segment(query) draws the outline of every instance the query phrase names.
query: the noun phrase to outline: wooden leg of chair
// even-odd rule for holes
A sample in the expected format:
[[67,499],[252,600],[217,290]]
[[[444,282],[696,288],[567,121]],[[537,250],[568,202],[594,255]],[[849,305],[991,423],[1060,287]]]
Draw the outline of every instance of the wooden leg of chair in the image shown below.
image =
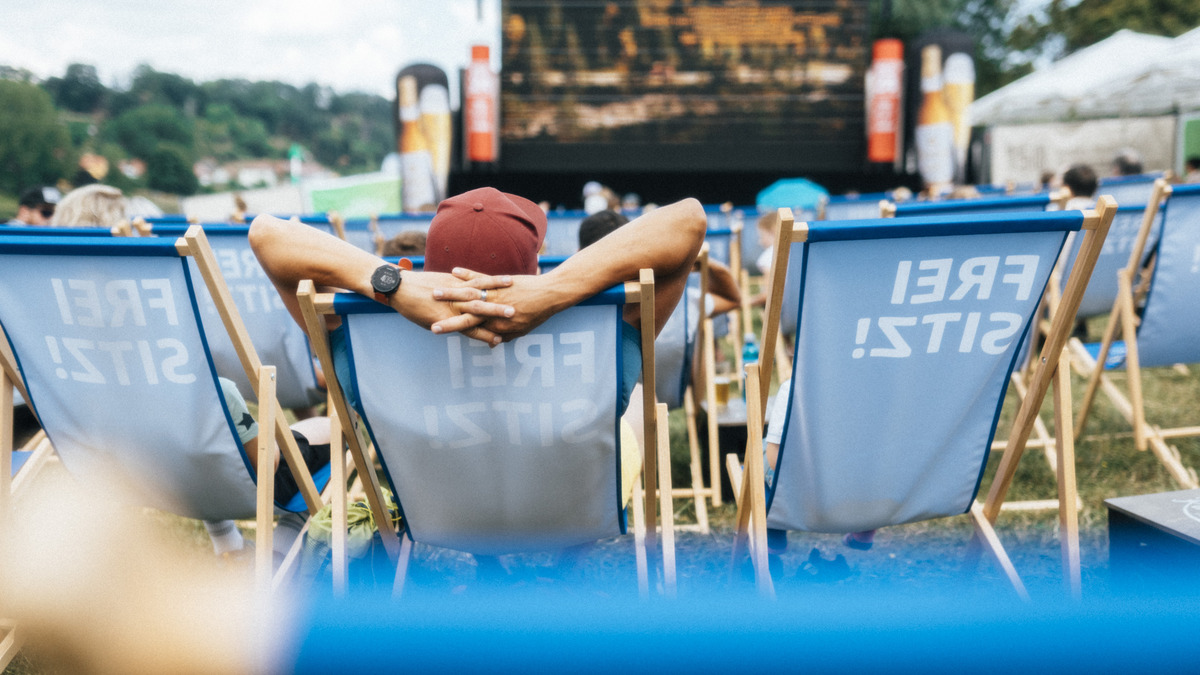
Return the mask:
[[331,514],[331,543],[333,586],[334,596],[339,597],[345,596],[348,579],[347,542],[348,517],[347,513],[346,476],[346,466],[341,425],[338,416],[333,415],[329,417],[330,426],[331,468],[330,483],[333,489],[330,494]]
[[1058,488],[1060,533],[1064,581],[1071,596],[1078,600],[1081,596],[1081,578],[1078,521],[1078,516],[1075,506],[1077,491],[1075,469],[1074,436],[1072,426],[1072,408],[1069,358],[1065,353],[1054,375],[1053,386],[1057,454],[1056,471]]
[[676,575],[672,481],[670,466],[670,442],[667,421],[668,410],[666,404],[658,403],[656,407],[657,416],[656,425],[658,432],[659,478],[660,520],[662,528],[662,561],[664,592],[668,597],[676,597]]
[[649,594],[649,585],[648,562],[645,541],[646,533],[643,500],[643,492],[639,481],[635,479],[635,485],[631,499],[632,514],[634,529],[635,556],[640,597],[647,598]]
[[412,553],[413,543],[407,536],[400,535],[400,549],[397,561],[397,567],[393,587],[392,595],[393,599],[398,599],[402,597]]
[[692,484],[692,496],[696,514],[697,524],[701,532],[708,533],[709,527],[707,499],[702,476],[701,453],[698,440],[698,430],[695,414],[695,404],[693,398],[694,390],[690,385],[684,393],[684,401],[690,461],[689,465]]
[[[1097,392],[1104,377],[1105,364],[1117,331],[1123,322],[1124,306],[1132,303],[1132,298],[1125,293],[1119,291],[1103,335],[1098,353],[1084,392],[1080,408],[1074,425],[1077,440],[1084,430]],[[1126,281],[1123,287],[1128,288],[1128,273],[1123,270],[1118,273],[1119,288],[1123,277]],[[1127,352],[1130,345],[1126,344]]]
[[992,556],[1016,592],[1022,599],[1027,601],[1030,599],[1027,591],[991,524],[983,513],[982,507],[977,503],[972,506],[971,514],[975,528],[976,539]]
[[715,368],[715,347],[712,335],[712,320],[707,318],[702,321],[704,328],[704,339],[702,343],[702,356],[706,373],[705,382],[705,398],[707,405],[706,425],[709,451],[711,497],[714,508],[723,504],[720,465],[718,414],[716,400],[716,388],[714,378]]
[[743,481],[743,468],[741,463],[735,454],[730,453],[726,455],[726,469],[730,477],[731,482],[739,488],[734,492],[736,506],[740,507],[742,503],[742,493],[741,488]]
[[[276,405],[259,405],[259,427],[262,431],[257,438],[258,461],[256,531],[256,579],[260,590],[270,590],[273,571],[274,485],[275,464],[278,453],[275,434],[270,431],[275,428]],[[274,366],[261,366],[258,391],[260,401],[275,401],[276,382]]]
[[21,640],[16,626],[11,622],[0,620],[0,672],[4,672],[9,663],[13,660],[19,651],[21,646]]
[[[1137,344],[1136,319],[1132,302],[1131,282],[1127,272],[1123,269],[1118,275],[1120,297],[1129,299],[1120,303],[1121,321],[1124,339],[1126,343],[1126,354],[1125,358],[1128,389],[1132,406],[1132,422],[1134,433],[1135,446],[1140,452],[1148,449],[1144,406],[1140,373],[1140,362]],[[1097,367],[1102,368],[1104,364],[1100,363]]]
[[[12,496],[13,450],[13,437],[14,427],[13,410],[14,400],[13,395],[14,385],[10,379],[5,368],[0,368],[0,519],[8,517]],[[0,334],[0,340],[5,340],[4,336]]]

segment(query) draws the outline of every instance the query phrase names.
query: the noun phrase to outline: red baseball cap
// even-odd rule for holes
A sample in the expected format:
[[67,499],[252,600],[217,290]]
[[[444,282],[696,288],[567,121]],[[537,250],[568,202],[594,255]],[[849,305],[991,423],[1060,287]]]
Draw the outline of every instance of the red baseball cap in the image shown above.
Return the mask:
[[546,234],[547,220],[543,211],[530,200],[490,188],[479,188],[446,199],[440,203],[428,233],[424,270],[449,273],[455,266],[490,275],[519,274],[537,274],[537,255]]

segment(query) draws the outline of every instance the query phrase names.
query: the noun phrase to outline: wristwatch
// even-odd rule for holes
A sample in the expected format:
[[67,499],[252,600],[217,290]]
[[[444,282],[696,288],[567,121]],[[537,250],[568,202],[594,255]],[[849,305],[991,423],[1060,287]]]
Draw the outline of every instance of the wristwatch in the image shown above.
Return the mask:
[[401,283],[400,267],[390,264],[384,264],[376,268],[371,277],[371,283],[374,293],[374,297],[379,303],[388,304],[389,298],[399,287]]

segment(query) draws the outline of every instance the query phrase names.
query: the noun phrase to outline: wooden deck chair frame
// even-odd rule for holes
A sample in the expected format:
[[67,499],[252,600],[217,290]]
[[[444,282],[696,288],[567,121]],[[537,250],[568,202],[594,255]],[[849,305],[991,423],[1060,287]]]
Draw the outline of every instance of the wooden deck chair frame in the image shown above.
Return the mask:
[[[1070,409],[1070,384],[1068,368],[1059,367],[1074,316],[1111,221],[1111,212],[1087,212],[1083,219],[1084,239],[1077,264],[1065,289],[1061,305],[1038,359],[1038,365],[1009,434],[1005,451],[984,503],[975,502],[969,511],[975,530],[972,547],[981,546],[989,552],[1017,593],[1025,599],[1028,594],[993,528],[1011,484],[1045,395],[1052,386],[1060,438],[1058,470],[1060,505],[1073,505],[1077,499],[1074,474],[1074,451]],[[770,597],[774,591],[767,563],[766,540],[766,500],[761,438],[770,379],[759,376],[760,369],[770,372],[788,260],[792,243],[807,242],[809,229],[807,223],[795,223],[790,210],[782,209],[767,300],[768,315],[763,328],[763,349],[759,364],[747,368],[749,428],[744,470],[733,454],[727,458],[730,473],[740,485],[736,533],[730,572],[749,551],[759,593]],[[1061,543],[1065,584],[1071,594],[1079,596],[1080,584],[1077,514],[1074,509],[1060,507]]]
[[[247,376],[254,387],[259,401],[259,429],[274,431],[260,433],[259,456],[261,468],[256,483],[257,522],[256,543],[256,577],[261,587],[279,588],[295,570],[287,561],[296,561],[303,537],[298,538],[284,565],[273,573],[274,457],[277,450],[293,473],[310,516],[316,514],[323,506],[323,499],[306,465],[275,396],[275,367],[261,364],[221,275],[220,268],[201,227],[193,225],[173,245],[180,255],[194,258],[201,277],[212,295],[223,324],[230,335]],[[20,381],[18,368],[7,348],[0,353],[0,361],[4,362],[4,380]],[[11,440],[10,426],[6,424],[0,431]],[[11,387],[2,387],[8,390],[7,399],[12,399]],[[343,550],[334,552],[335,557],[345,554]],[[337,486],[331,483],[331,490],[336,492]]]
[[[642,351],[643,423],[644,442],[642,459],[641,484],[636,484],[631,506],[634,514],[636,551],[640,594],[647,596],[650,588],[649,565],[661,565],[663,593],[674,597],[676,586],[673,509],[668,436],[666,424],[666,406],[655,402],[654,341],[655,310],[653,271],[643,269],[638,281],[624,284],[626,303],[640,303]],[[306,280],[299,284],[298,295],[310,338],[325,373],[335,373],[324,318],[333,313],[335,293],[317,293],[313,282]],[[393,595],[398,598],[402,595],[414,541],[390,528],[379,527],[384,540],[398,543],[397,567]],[[341,385],[335,376],[327,378],[333,409],[330,416],[337,415],[342,429],[355,429],[356,414],[349,407]],[[379,481],[373,466],[358,466],[359,473],[368,477],[369,490],[379,492]],[[348,433],[346,439],[355,458],[365,456],[357,433]],[[393,522],[381,514],[376,516],[376,523]],[[335,520],[334,530],[345,529],[345,524]],[[661,556],[659,546],[659,514],[661,514]]]
[[[13,447],[13,422],[14,390],[27,399],[21,379],[11,369],[15,360],[12,356],[7,339],[0,329],[0,522],[11,517],[17,498],[52,458],[52,449],[44,431],[38,431],[20,450]],[[0,672],[4,669],[19,651],[22,644],[21,636],[16,625],[0,616]],[[14,471],[15,453],[24,454],[22,465],[19,470]]]
[[[1145,249],[1159,211],[1171,196],[1173,189],[1163,178],[1155,180],[1138,235],[1126,266],[1118,272],[1118,293],[1100,344],[1098,355],[1094,359],[1078,338],[1070,342],[1073,364],[1088,380],[1075,424],[1077,437],[1083,434],[1097,393],[1102,390],[1116,409],[1132,427],[1136,449],[1140,451],[1151,450],[1159,461],[1181,487],[1189,489],[1200,487],[1195,469],[1184,464],[1178,449],[1168,442],[1174,438],[1200,436],[1200,426],[1162,428],[1147,421],[1142,383],[1142,369],[1139,353],[1138,331],[1141,321],[1135,310],[1149,294],[1153,262],[1143,268]],[[1104,367],[1119,330],[1126,349],[1125,357],[1127,393],[1107,376]]]

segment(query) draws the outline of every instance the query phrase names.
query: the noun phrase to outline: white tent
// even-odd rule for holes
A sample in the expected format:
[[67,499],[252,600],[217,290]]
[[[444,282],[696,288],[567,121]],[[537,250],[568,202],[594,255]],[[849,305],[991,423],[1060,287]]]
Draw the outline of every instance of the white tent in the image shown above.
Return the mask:
[[990,179],[995,182],[1035,180],[1044,170],[1059,171],[1076,162],[1090,163],[1098,172],[1104,174],[1114,156],[1127,147],[1140,151],[1146,170],[1180,170],[1185,149],[1196,145],[1200,122],[1200,27],[1174,39],[1122,30],[1104,40],[1038,70],[974,102],[968,111],[973,125],[987,126]]
[[1111,74],[1104,85],[1112,95],[1095,102],[1094,106],[1084,110],[1091,116],[1109,115],[1130,116],[1159,115],[1200,110],[1200,27],[1176,38],[1164,49],[1155,53],[1153,61],[1140,67],[1134,72],[1123,71]]
[[1158,63],[1161,55],[1170,49],[1174,41],[1170,38],[1121,30],[1108,38],[1063,58],[977,100],[970,106],[969,115],[974,125],[1013,124],[1067,120],[1083,117],[1085,111],[1095,112],[1115,94],[1110,84],[1115,78],[1132,78]]

